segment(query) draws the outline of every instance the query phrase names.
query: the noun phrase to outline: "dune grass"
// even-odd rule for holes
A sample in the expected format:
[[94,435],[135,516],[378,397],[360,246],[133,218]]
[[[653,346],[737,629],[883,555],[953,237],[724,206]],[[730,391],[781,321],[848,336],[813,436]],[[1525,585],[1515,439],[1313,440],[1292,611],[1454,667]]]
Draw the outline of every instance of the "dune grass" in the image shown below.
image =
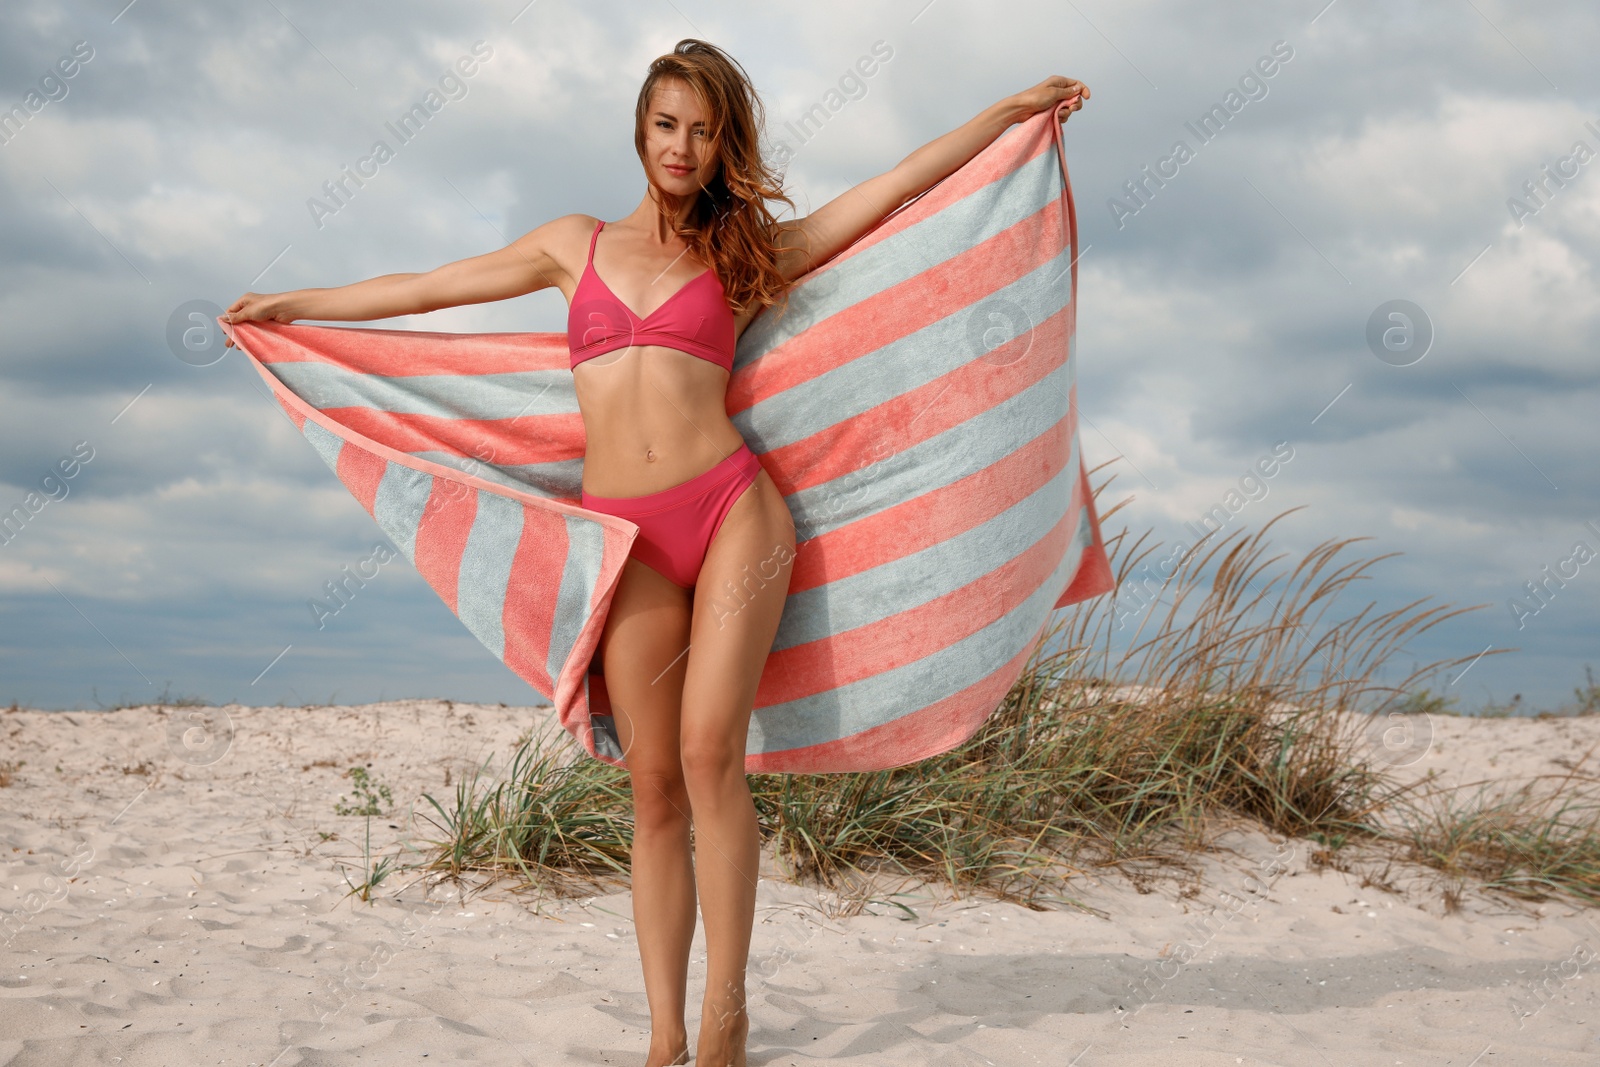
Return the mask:
[[459,878],[468,872],[521,875],[525,883],[566,897],[600,889],[627,875],[632,836],[632,800],[626,771],[587,756],[567,734],[557,728],[523,738],[515,752],[506,776],[480,793],[479,788],[487,762],[457,784],[454,805],[448,810],[428,793],[423,797],[441,816],[435,823],[446,835],[423,868]]
[[[1287,573],[1274,572],[1267,534],[1292,508],[1253,533],[1220,532],[1151,576],[1149,534],[1129,545],[1126,530],[1107,541],[1119,592],[1060,611],[1002,704],[967,742],[948,753],[891,770],[866,773],[749,776],[764,840],[790,878],[865,898],[884,876],[945,883],[960,893],[979,891],[1035,907],[1077,903],[1064,892],[1075,872],[1112,866],[1136,881],[1192,872],[1194,855],[1224,826],[1241,824],[1316,842],[1318,863],[1338,865],[1337,854],[1356,842],[1454,878],[1535,900],[1554,894],[1600,902],[1600,809],[1591,776],[1471,798],[1400,783],[1391,767],[1426,738],[1394,736],[1392,713],[1438,711],[1411,689],[1417,678],[1467,662],[1471,656],[1429,664],[1394,682],[1378,680],[1407,640],[1471,608],[1424,607],[1421,600],[1378,614],[1373,606],[1323,625],[1337,595],[1386,557],[1341,559],[1355,538],[1319,543]],[[424,867],[448,875],[520,876],[523,884],[564,895],[625,886],[632,826],[626,772],[588,757],[559,729],[523,740],[504,779],[479,791],[480,774],[460,783],[450,810],[429,795],[445,835]],[[1113,636],[1139,616],[1134,634],[1113,653]]]

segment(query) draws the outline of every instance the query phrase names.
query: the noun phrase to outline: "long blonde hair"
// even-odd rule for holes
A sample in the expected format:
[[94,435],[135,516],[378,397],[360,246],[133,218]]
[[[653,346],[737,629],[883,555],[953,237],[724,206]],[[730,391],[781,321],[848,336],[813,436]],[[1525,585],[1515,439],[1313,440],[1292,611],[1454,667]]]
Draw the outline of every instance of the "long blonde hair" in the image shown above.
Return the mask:
[[714,178],[697,193],[681,227],[674,222],[685,198],[655,187],[662,217],[699,259],[713,267],[736,315],[754,306],[767,307],[779,302],[789,284],[777,268],[776,219],[766,204],[770,200],[793,205],[778,176],[760,156],[759,137],[764,124],[764,108],[746,72],[729,54],[706,42],[689,37],[651,63],[636,104],[636,149],[649,174],[645,148],[650,97],[661,79],[679,78],[691,88],[708,114],[708,139],[718,164]]

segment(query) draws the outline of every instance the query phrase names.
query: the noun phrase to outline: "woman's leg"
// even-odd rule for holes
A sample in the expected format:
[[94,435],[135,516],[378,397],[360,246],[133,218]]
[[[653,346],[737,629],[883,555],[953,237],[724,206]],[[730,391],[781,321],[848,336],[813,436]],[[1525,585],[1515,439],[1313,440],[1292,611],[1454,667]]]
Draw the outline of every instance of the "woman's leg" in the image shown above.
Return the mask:
[[696,920],[696,885],[690,850],[690,805],[679,754],[679,713],[687,657],[681,654],[688,643],[691,593],[630,557],[615,591],[599,646],[606,684],[632,788],[636,818],[630,865],[633,913],[651,1018],[651,1045],[646,1067],[688,1063],[685,1006],[688,958]]
[[756,690],[785,602],[794,555],[795,531],[786,503],[766,472],[761,470],[749,489],[731,507],[707,553],[697,581],[682,704],[681,743],[686,787],[694,808],[695,870],[708,950],[707,981],[696,1056],[697,1067],[743,1067],[749,1023],[745,1002],[745,975],[752,930],[759,857],[758,822],[743,768],[747,736]]

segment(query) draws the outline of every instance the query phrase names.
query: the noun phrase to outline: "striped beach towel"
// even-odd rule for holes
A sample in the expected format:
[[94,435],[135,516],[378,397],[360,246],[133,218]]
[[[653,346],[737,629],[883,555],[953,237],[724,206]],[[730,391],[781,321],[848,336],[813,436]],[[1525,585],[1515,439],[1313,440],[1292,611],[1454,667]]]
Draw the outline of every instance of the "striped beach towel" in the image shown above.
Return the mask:
[[[1059,123],[1047,110],[1010,129],[971,161],[795,284],[786,313],[762,312],[741,337],[727,396],[727,413],[784,496],[796,522],[797,544],[790,590],[755,699],[746,752],[747,772],[835,772],[889,768],[948,751],[972,735],[1017,679],[1054,610],[1110,591],[1113,583],[1078,442],[1075,381],[1077,230]],[[584,436],[563,333],[455,334],[265,323],[223,324],[306,439],[468,629],[521,678],[554,704],[562,724],[594,757],[625,766],[595,653],[613,591],[638,528],[630,521],[579,507]]]

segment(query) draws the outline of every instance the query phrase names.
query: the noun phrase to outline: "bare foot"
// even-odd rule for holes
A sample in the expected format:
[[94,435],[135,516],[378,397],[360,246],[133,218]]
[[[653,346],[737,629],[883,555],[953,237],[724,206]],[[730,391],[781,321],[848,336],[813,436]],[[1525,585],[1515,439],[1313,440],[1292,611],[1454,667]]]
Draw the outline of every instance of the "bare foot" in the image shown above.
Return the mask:
[[702,1021],[696,1053],[696,1067],[746,1067],[746,1049],[749,1027],[748,1012],[742,1007],[705,1005],[702,1014]]
[[645,1067],[671,1067],[671,1065],[689,1064],[686,1032],[681,1032],[670,1037],[658,1039],[652,1031],[652,1039],[646,1062]]

